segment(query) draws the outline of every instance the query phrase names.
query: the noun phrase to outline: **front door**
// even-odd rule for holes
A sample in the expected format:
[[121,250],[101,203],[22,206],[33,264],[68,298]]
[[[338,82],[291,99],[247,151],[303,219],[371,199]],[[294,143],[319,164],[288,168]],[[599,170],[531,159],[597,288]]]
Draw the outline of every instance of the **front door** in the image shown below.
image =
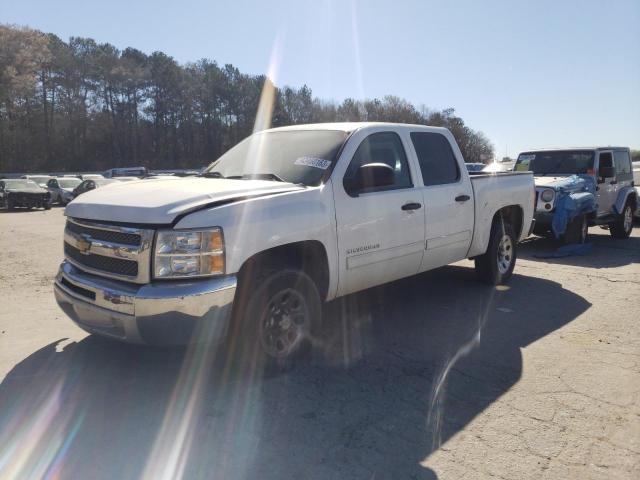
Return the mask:
[[[398,133],[381,131],[369,135],[361,141],[346,170],[342,179],[337,176],[334,185],[334,192],[338,238],[339,277],[338,294],[342,295],[381,284],[417,273],[424,249],[424,214],[421,191],[414,188],[406,153]],[[394,169],[394,181],[392,185],[360,192],[350,191],[349,186],[359,167],[372,163],[385,163]]]

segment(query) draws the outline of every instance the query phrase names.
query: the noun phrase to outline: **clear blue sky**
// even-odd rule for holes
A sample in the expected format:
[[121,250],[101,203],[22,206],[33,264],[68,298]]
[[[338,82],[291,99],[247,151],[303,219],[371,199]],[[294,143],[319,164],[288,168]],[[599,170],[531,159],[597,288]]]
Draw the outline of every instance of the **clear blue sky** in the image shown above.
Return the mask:
[[205,57],[234,65],[246,73],[267,73],[275,49],[277,85],[309,86],[318,97],[340,101],[347,97],[378,97],[391,93],[433,108],[454,107],[469,125],[484,132],[494,142],[499,156],[529,148],[617,144],[640,148],[640,0],[508,1],[345,0],[285,1],[234,0],[226,2],[207,0],[0,0],[0,22],[24,25],[56,34],[66,40],[71,36],[84,36],[122,48],[130,46],[149,52],[160,50],[185,63]]

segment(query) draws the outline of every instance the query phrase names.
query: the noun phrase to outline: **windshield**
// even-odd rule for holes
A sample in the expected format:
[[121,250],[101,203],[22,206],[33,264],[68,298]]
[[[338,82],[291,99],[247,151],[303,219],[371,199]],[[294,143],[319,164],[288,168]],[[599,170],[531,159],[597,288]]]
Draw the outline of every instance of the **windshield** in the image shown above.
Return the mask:
[[69,178],[58,179],[58,183],[61,188],[74,188],[80,184],[81,180],[77,179]]
[[30,189],[34,188],[38,188],[38,185],[34,181],[30,180],[24,180],[5,180],[7,189],[13,189],[30,188]]
[[338,151],[347,137],[347,133],[343,131],[317,130],[293,130],[289,131],[273,131],[257,133],[249,137],[231,149],[205,170],[204,174],[217,173],[224,177],[238,178],[254,175],[273,175],[287,182],[312,186],[319,184],[325,171],[334,161]]
[[529,152],[520,154],[514,168],[517,171],[531,171],[535,174],[539,175],[556,174],[593,174],[594,158],[594,153],[591,151],[574,151],[569,150],[565,151]]

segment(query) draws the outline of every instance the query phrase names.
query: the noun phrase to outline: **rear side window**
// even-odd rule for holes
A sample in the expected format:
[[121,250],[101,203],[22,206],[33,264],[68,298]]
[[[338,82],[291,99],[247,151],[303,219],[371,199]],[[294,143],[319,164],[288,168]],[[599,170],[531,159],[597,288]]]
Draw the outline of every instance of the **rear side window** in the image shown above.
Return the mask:
[[458,182],[460,178],[460,172],[457,160],[454,155],[449,142],[442,134],[429,132],[413,132],[410,136],[418,157],[423,180],[425,186],[430,186],[454,183]]
[[629,153],[626,151],[615,151],[614,154],[616,172],[618,175],[623,174],[631,174],[631,166]]

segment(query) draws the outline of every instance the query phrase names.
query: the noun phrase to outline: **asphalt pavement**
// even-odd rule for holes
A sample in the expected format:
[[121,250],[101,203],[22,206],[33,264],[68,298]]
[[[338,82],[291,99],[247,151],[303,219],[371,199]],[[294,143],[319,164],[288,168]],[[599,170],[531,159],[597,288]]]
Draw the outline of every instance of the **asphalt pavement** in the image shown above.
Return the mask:
[[507,287],[491,288],[476,282],[471,262],[466,261],[334,301],[325,307],[323,330],[311,361],[279,376],[258,374],[235,366],[223,349],[154,349],[107,342],[88,335],[70,322],[55,304],[51,285],[62,257],[63,210],[57,207],[49,211],[0,212],[0,478],[203,478],[530,479],[640,479],[640,226],[628,240],[613,240],[602,228],[590,228],[591,252],[585,256],[541,260],[533,255],[552,251],[559,246],[551,240],[533,237],[522,244],[514,276]]

